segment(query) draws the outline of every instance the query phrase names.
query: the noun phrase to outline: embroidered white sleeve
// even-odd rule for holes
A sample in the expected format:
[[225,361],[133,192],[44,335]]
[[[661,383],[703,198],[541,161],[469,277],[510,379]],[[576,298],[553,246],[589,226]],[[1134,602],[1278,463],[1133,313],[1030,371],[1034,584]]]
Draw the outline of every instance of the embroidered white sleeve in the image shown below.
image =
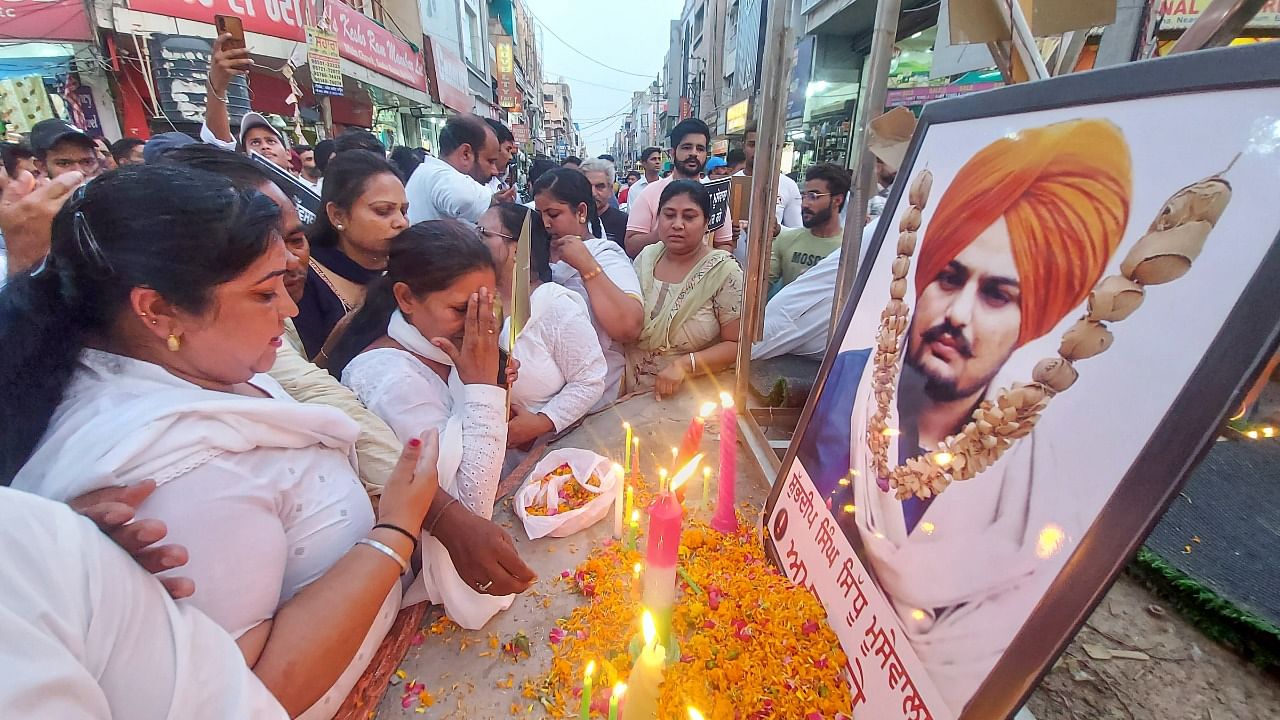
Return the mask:
[[463,432],[463,453],[458,473],[457,498],[473,513],[485,518],[491,518],[506,451],[507,427],[506,416],[506,391],[502,388],[490,385],[475,384],[464,386],[465,406],[462,410]]
[[588,315],[573,301],[566,298],[553,306],[546,326],[555,330],[549,344],[556,364],[566,381],[565,386],[543,406],[540,412],[551,420],[558,433],[585,415],[602,396],[606,386],[607,365],[595,330]]

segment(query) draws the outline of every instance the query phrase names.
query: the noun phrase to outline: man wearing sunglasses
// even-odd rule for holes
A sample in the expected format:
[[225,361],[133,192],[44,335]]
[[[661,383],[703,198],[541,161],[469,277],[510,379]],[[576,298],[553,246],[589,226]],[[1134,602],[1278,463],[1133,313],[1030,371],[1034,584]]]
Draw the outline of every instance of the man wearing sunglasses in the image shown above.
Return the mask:
[[786,229],[779,233],[773,242],[770,263],[770,281],[780,288],[786,286],[841,246],[843,231],[840,218],[852,177],[847,170],[835,164],[826,163],[813,166],[807,171],[804,189],[801,193],[801,216],[803,227]]

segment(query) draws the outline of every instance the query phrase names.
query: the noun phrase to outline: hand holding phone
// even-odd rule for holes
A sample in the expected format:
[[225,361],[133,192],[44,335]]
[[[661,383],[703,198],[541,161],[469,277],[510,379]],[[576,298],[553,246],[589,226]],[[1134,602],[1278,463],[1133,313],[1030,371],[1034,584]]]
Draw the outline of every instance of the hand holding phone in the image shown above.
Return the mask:
[[223,42],[223,50],[241,50],[246,48],[245,38],[242,19],[238,16],[215,14],[215,25],[218,35],[229,34],[231,39]]

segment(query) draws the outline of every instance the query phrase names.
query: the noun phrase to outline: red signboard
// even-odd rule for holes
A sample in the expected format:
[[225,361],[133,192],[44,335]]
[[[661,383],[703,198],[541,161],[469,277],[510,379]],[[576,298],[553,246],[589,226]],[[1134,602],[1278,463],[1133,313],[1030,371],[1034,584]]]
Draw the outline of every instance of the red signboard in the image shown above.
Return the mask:
[[[327,4],[331,28],[338,36],[341,56],[412,87],[422,90],[427,89],[422,57],[411,46],[356,10],[341,2],[332,1]],[[127,0],[130,9],[213,24],[214,15],[222,14],[240,16],[246,31],[301,42],[306,41],[307,3],[303,0]],[[18,0],[24,2],[42,6],[48,3],[34,0]],[[81,9],[81,4],[72,0],[59,0]],[[0,16],[5,12],[0,4]],[[5,5],[13,0],[4,0]]]
[[408,43],[396,37],[363,14],[341,2],[330,2],[331,28],[338,36],[341,55],[357,63],[417,89],[425,91],[427,87],[423,59]]
[[430,93],[434,100],[458,112],[469,113],[473,111],[473,99],[469,89],[468,70],[460,57],[434,37],[428,37],[424,39],[428,57],[428,71],[430,78]]
[[692,117],[692,112],[690,98],[686,96],[682,96],[680,99],[679,110],[679,119],[682,120]]
[[46,40],[89,41],[93,38],[84,3],[80,0],[3,0],[0,4],[0,40]]
[[213,24],[214,15],[235,15],[241,18],[246,31],[290,40],[305,41],[305,6],[302,0],[127,0],[130,9]]
[[524,144],[528,143],[531,138],[531,132],[529,126],[522,124],[514,124],[510,127],[516,143],[523,146]]

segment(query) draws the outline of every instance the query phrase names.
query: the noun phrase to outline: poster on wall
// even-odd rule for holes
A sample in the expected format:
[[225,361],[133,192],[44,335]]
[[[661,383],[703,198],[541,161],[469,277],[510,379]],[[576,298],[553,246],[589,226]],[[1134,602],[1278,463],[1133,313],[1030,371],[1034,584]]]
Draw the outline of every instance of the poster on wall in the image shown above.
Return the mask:
[[1031,83],[927,105],[877,231],[765,510],[772,555],[789,578],[819,595],[847,654],[857,717],[991,720],[1015,713],[1163,512],[1227,416],[1232,402],[1274,350],[1280,328],[1274,309],[1280,301],[1280,207],[1273,198],[1280,151],[1280,45],[1258,45],[1196,53]]
[[317,26],[308,26],[306,30],[308,47],[308,66],[312,80],[312,87],[314,95],[343,96],[343,82],[338,39],[335,33]]

